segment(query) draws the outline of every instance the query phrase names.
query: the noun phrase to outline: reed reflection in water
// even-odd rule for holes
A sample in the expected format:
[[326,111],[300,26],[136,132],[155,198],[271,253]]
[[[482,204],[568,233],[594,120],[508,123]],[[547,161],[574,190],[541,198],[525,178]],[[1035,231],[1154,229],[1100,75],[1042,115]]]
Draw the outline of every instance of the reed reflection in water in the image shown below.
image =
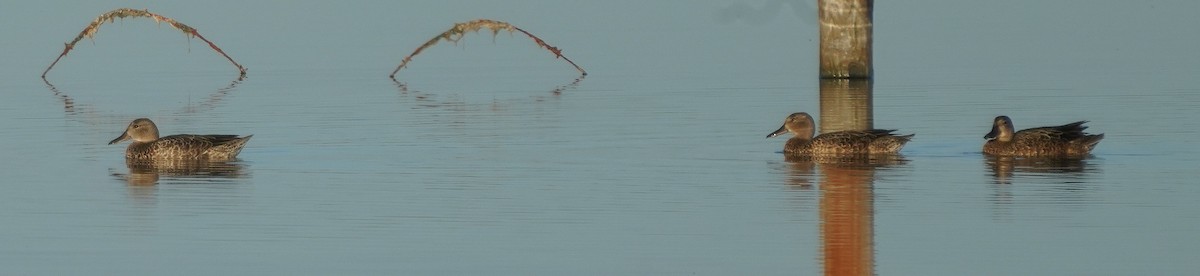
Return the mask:
[[[237,86],[245,80],[245,75],[242,75],[229,82],[226,86],[217,89],[212,93],[204,101],[194,105],[189,102],[186,106],[182,107],[178,114],[190,114],[207,112],[219,106],[230,93],[236,90]],[[95,107],[89,104],[83,104],[77,103],[75,99],[67,93],[62,91],[53,84],[48,79],[44,78],[42,80],[50,92],[63,103],[64,111],[67,117],[74,117],[77,115],[83,115],[97,113]]]
[[[409,88],[408,84],[392,78],[393,84],[397,89],[400,96],[406,98],[411,97],[416,104],[413,108],[427,108],[434,109],[443,108],[453,110],[464,110],[473,104],[464,100],[447,97],[451,99],[438,99],[439,93],[419,90]],[[493,99],[491,105],[493,108],[498,105],[509,104],[523,104],[529,102],[542,102],[548,99],[556,99],[565,91],[576,89],[579,85],[586,77],[586,75],[582,75],[565,84],[559,85],[548,91],[550,96],[540,95],[533,95],[528,98],[514,99]]]

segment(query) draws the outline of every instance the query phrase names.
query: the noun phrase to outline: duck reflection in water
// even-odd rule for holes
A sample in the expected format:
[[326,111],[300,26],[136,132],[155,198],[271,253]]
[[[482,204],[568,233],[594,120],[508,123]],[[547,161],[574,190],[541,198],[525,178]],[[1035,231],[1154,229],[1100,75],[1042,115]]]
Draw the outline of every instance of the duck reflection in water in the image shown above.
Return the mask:
[[1066,177],[1081,177],[1089,172],[1086,159],[1076,158],[1040,157],[990,156],[985,156],[984,162],[991,171],[996,184],[1011,184],[1017,173],[1022,173],[1034,175],[1054,175]]
[[785,155],[784,159],[788,167],[788,184],[796,188],[807,189],[812,187],[816,179],[826,171],[831,169],[838,170],[846,170],[887,168],[906,164],[909,161],[899,154],[891,155],[877,155],[873,156],[865,155],[836,156],[824,155]]
[[126,159],[126,165],[129,170],[129,174],[112,173],[117,179],[126,181],[131,186],[150,186],[158,184],[160,179],[164,177],[176,180],[196,180],[192,182],[220,183],[249,176],[244,170],[244,165],[233,161],[185,160],[144,160]]

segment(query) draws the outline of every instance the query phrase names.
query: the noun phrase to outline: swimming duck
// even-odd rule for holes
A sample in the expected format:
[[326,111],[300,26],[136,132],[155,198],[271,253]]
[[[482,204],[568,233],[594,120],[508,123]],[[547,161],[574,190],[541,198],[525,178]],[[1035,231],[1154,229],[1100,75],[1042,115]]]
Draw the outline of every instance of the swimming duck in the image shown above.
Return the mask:
[[795,135],[785,143],[784,153],[791,155],[851,155],[874,154],[896,154],[916,134],[902,135],[893,134],[894,130],[881,129],[859,130],[853,130],[824,133],[814,137],[815,125],[813,118],[809,114],[802,112],[790,114],[786,119],[784,124],[777,130],[769,134],[766,138],[771,138],[790,132]]
[[1080,121],[1058,126],[1037,127],[1014,132],[1014,127],[1010,118],[1006,116],[999,116],[994,119],[992,130],[983,137],[987,140],[983,146],[983,152],[990,155],[1007,156],[1042,157],[1081,157],[1089,155],[1091,150],[1104,138],[1104,134],[1090,134],[1082,132],[1089,127],[1082,125],[1088,121]]
[[160,138],[158,129],[150,119],[140,118],[131,122],[123,134],[109,142],[110,145],[126,140],[133,139],[132,143],[128,146],[125,154],[127,159],[192,159],[215,160],[230,160],[236,158],[246,143],[253,135],[242,137],[235,135],[192,135],[188,134],[172,135]]

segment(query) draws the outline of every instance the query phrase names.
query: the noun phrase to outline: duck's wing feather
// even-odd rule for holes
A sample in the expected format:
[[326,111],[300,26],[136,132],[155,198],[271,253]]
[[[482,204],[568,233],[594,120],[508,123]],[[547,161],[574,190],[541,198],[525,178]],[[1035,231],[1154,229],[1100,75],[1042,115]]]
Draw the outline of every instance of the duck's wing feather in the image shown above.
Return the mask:
[[171,145],[206,148],[228,143],[239,139],[238,135],[202,135],[180,134],[178,135],[173,135],[160,138],[158,143],[170,144]]
[[1029,141],[1069,141],[1079,139],[1088,135],[1083,131],[1089,127],[1082,125],[1088,121],[1079,121],[1059,126],[1053,126],[1032,128],[1019,131],[1014,134],[1014,138]]

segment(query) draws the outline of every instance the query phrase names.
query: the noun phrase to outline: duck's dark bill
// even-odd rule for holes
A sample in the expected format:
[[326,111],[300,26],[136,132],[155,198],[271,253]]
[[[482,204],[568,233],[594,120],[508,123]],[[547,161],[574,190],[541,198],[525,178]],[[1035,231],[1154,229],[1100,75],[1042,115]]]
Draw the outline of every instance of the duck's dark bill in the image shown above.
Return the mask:
[[130,137],[128,134],[128,132],[123,132],[122,135],[114,139],[107,144],[111,145],[117,143],[121,141],[129,139]]
[[995,139],[1000,133],[1000,129],[998,125],[994,125],[990,132],[985,135],[984,138],[987,139]]
[[782,126],[777,130],[767,135],[766,138],[770,138],[774,137],[787,133],[788,131],[786,128],[786,124],[783,126]]

